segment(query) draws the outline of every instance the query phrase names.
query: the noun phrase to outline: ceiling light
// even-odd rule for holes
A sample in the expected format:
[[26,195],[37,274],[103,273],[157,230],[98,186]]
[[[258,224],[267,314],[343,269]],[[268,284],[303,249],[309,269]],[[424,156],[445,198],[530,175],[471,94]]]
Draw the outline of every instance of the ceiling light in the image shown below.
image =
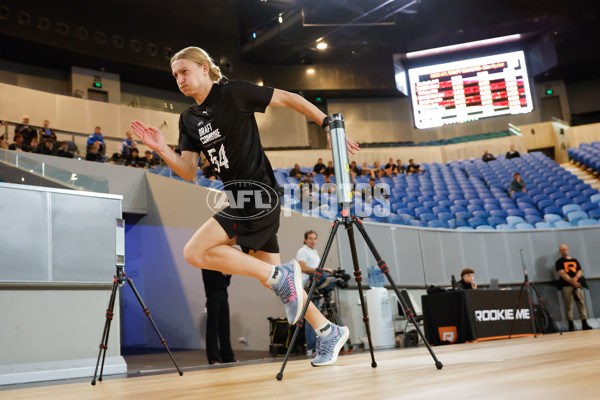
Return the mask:
[[282,13],[280,13],[278,17],[278,21],[280,24],[284,22],[283,21]]
[[325,50],[328,46],[329,45],[325,42],[319,42],[316,47],[317,47],[317,49],[321,50]]
[[313,74],[315,73],[315,69],[313,68],[308,68],[306,71],[307,74]]

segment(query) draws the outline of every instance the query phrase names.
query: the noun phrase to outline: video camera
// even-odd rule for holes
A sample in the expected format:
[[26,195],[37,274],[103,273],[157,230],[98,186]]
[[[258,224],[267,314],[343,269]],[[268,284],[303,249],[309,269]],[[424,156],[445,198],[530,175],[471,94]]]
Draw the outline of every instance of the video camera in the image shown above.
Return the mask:
[[338,270],[334,270],[332,275],[335,279],[336,285],[341,288],[347,288],[348,286],[348,282],[351,278],[351,275],[347,273],[344,269],[336,269]]

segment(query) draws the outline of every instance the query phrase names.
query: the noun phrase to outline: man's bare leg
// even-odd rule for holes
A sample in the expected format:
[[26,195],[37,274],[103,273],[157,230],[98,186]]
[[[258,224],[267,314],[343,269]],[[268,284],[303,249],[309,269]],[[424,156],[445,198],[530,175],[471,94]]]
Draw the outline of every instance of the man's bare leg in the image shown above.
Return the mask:
[[[322,326],[327,323],[327,320],[313,303],[309,301],[309,306],[306,313],[305,318],[310,324],[315,329]],[[268,253],[261,251],[256,251],[250,250],[249,255],[253,257],[266,262],[273,265],[281,265],[281,258],[279,253]],[[303,302],[306,302],[307,298],[307,295],[305,291],[303,291]]]
[[[200,268],[216,270],[227,274],[247,276],[257,279],[264,284],[270,276],[273,265],[281,265],[281,259],[278,253],[253,252],[253,256],[244,253],[232,247],[235,243],[235,239],[230,239],[224,230],[214,218],[211,218],[201,226],[184,247],[184,256],[187,262],[196,267]],[[314,328],[326,324],[327,320],[311,302],[306,314],[306,319]],[[303,290],[303,302],[307,301],[307,295]]]

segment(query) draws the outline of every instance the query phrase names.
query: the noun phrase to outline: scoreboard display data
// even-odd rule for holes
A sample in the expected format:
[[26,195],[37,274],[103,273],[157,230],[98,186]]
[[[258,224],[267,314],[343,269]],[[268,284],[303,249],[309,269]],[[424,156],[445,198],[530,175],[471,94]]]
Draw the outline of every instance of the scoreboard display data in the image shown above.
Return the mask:
[[448,124],[461,123],[489,117],[511,114],[519,114],[531,112],[533,108],[524,55],[521,51],[411,69],[408,71],[415,125],[419,129],[437,127]]

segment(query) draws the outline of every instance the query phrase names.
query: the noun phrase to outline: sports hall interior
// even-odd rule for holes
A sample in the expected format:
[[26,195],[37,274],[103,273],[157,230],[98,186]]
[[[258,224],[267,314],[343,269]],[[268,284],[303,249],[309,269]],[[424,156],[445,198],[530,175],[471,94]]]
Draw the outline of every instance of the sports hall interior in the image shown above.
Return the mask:
[[[597,391],[600,297],[600,93],[599,56],[589,41],[600,36],[600,5],[581,2],[494,0],[490,2],[426,0],[229,0],[152,2],[108,0],[99,4],[4,0],[0,4],[0,136],[9,146],[25,115],[41,135],[44,119],[73,157],[0,149],[0,305],[0,398],[197,398],[203,395],[217,398],[280,397],[282,387],[293,399],[307,396],[306,381],[315,385],[317,397],[430,398],[437,396],[493,398],[573,395],[592,399]],[[393,346],[374,350],[379,366],[372,369],[356,281],[336,290],[336,303],[354,346],[331,367],[315,369],[302,351],[293,354],[282,382],[274,380],[284,356],[269,353],[273,338],[268,317],[285,318],[279,299],[254,279],[234,276],[229,287],[231,341],[239,363],[209,367],[205,354],[206,300],[201,271],[184,261],[183,246],[200,226],[214,214],[211,204],[222,182],[206,177],[201,167],[194,182],[184,181],[156,157],[148,168],[133,168],[118,156],[132,120],[140,120],[160,129],[170,146],[179,144],[179,115],[194,103],[179,92],[168,65],[172,54],[187,45],[206,48],[227,77],[298,93],[329,115],[342,113],[347,135],[361,145],[361,151],[348,157],[360,167],[413,159],[424,172],[376,175],[376,184],[388,187],[384,201],[370,204],[357,193],[352,211],[360,217],[398,287],[407,291],[417,314],[422,314],[421,298],[433,287],[446,290],[464,267],[475,269],[479,289],[486,290],[493,279],[501,289],[519,291],[525,267],[561,333],[432,347],[445,366],[437,371],[421,339],[411,347],[403,339],[413,327],[407,322],[388,283],[387,290],[396,341]],[[407,73],[410,69],[523,51],[530,110],[419,128]],[[303,174],[312,172],[317,160],[333,160],[322,127],[290,109],[272,107],[256,115],[262,143],[280,185],[285,189],[278,237],[283,262],[294,258],[308,229],[318,233],[317,250],[322,254],[338,212],[327,213],[326,203],[335,205],[336,195],[315,189],[308,207],[301,200],[298,179],[288,173],[298,163]],[[118,291],[105,363],[105,380],[94,387],[90,386],[115,272],[115,220],[125,219],[125,267],[185,375],[178,376],[159,339],[127,284]],[[581,331],[575,310],[576,332],[568,332],[562,295],[556,288],[558,247],[565,242],[581,264],[589,286],[584,292],[591,331]],[[353,266],[347,232],[339,229],[324,266],[352,273]],[[364,291],[368,291],[368,268],[377,263],[358,233],[356,243]],[[105,142],[100,162],[86,160],[87,142],[95,127],[101,127]],[[527,182],[527,192],[513,196],[509,186],[515,171]],[[368,184],[371,174],[354,176],[355,183]],[[326,183],[324,174],[313,174],[314,186]],[[518,159],[505,157],[512,145],[521,155]],[[487,162],[481,160],[485,149],[497,159]],[[138,141],[140,156],[149,149]]]

